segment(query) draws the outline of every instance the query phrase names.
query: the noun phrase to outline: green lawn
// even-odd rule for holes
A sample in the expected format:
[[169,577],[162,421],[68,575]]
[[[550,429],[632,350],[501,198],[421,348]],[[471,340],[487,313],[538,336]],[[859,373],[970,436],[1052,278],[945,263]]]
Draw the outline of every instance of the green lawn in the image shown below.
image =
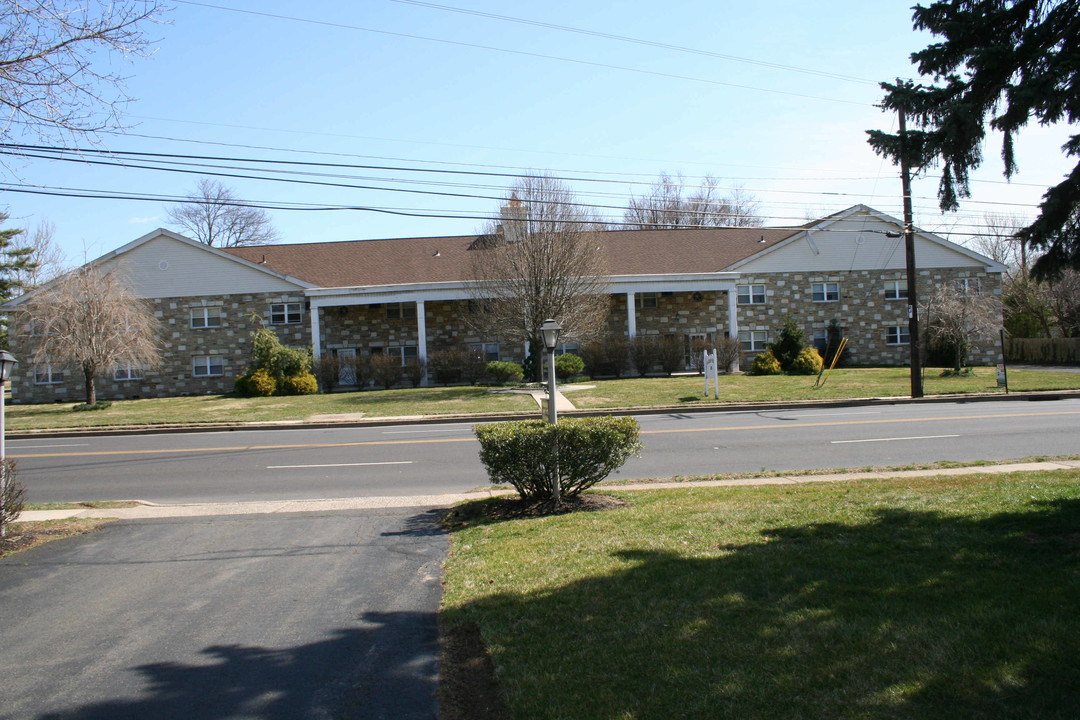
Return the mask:
[[[72,404],[10,405],[7,410],[7,428],[13,430],[131,425],[136,424],[228,422],[275,422],[305,420],[322,415],[352,415],[362,413],[364,417],[406,416],[473,413],[538,413],[538,408],[530,397],[481,387],[440,387],[345,393],[295,397],[243,398],[219,395],[177,398],[115,401],[110,408],[88,412],[71,412]],[[756,377],[742,375],[720,376],[720,403],[909,396],[910,378],[906,369],[841,369],[833,372],[824,387],[815,387],[816,378],[792,376]],[[712,396],[704,398],[704,379],[695,375],[664,378],[639,378],[590,382],[595,388],[567,392],[567,397],[579,408],[674,406],[704,406],[717,403]],[[928,370],[925,379],[925,394],[997,392],[994,368],[979,368],[972,377],[940,378],[940,370]],[[1080,374],[1011,370],[1010,389],[1019,390],[1080,389]]]
[[499,522],[476,520],[452,531],[452,552],[446,568],[443,620],[448,627],[476,623],[484,636],[515,719],[824,718],[1076,718],[1080,700],[1080,534],[1080,485],[1076,471],[1021,475],[657,491],[619,494],[629,505],[618,510]]

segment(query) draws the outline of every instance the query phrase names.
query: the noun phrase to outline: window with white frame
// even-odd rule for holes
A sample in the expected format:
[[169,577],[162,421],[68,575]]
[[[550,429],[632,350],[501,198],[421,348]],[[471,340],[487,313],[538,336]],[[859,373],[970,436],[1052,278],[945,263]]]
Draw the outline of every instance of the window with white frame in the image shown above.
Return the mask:
[[737,304],[741,305],[762,304],[766,302],[765,284],[751,284],[749,285],[737,285]]
[[659,298],[659,294],[655,292],[644,292],[635,294],[635,309],[653,309],[658,307]]
[[43,337],[45,334],[45,323],[35,318],[30,318],[28,326],[28,334],[35,337]]
[[118,365],[114,368],[113,375],[114,380],[119,381],[124,381],[139,380],[143,379],[143,371],[141,367],[138,363],[126,362]]
[[824,328],[813,330],[811,341],[812,344],[823,356],[827,348],[828,342],[828,330]]
[[833,282],[828,282],[824,283],[812,283],[812,296],[813,302],[835,302],[839,300],[839,283]]
[[386,319],[416,319],[416,303],[400,303],[386,303]]
[[900,325],[898,326],[890,326],[886,327],[886,345],[906,345],[910,343],[909,327],[906,325]]
[[976,278],[959,278],[954,281],[954,285],[958,291],[966,295],[977,295],[981,293],[981,287],[980,278],[974,277]]
[[65,378],[65,372],[60,368],[56,368],[48,363],[34,366],[34,384],[54,384],[63,383]]
[[399,358],[403,367],[409,364],[417,363],[419,355],[417,346],[390,346],[384,349],[384,354],[394,357]]
[[741,347],[744,352],[760,352],[765,350],[768,344],[768,330],[740,330],[738,334]]
[[498,343],[469,343],[469,350],[485,362],[500,361],[500,348]]
[[271,305],[271,315],[270,319],[272,325],[294,324],[298,324],[302,322],[302,303],[277,303]]
[[907,280],[891,280],[885,282],[885,300],[891,300],[908,299]]
[[575,342],[569,343],[560,343],[555,350],[556,355],[571,354],[578,354],[580,349],[579,344]]
[[193,356],[193,377],[206,377],[221,376],[224,374],[223,361],[223,357],[219,355]]
[[191,328],[196,329],[220,327],[222,315],[220,307],[214,306],[196,307],[190,309],[190,316]]

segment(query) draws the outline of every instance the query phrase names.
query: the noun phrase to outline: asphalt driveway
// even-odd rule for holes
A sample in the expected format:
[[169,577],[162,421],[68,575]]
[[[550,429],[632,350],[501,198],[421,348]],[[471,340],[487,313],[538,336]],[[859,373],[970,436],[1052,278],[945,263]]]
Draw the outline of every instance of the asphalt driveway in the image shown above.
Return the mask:
[[437,622],[441,567],[448,545],[432,514],[416,508],[117,522],[89,536],[58,541],[0,561],[0,717],[7,719],[236,718],[436,718]]

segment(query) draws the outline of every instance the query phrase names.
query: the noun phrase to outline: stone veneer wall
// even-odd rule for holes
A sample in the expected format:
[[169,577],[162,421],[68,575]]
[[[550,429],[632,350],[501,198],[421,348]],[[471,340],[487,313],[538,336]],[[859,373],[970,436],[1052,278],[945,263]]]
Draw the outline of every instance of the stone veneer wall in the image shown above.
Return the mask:
[[[704,291],[700,292],[657,293],[657,308],[641,308],[635,311],[636,336],[643,337],[683,336],[701,333],[711,340],[724,335],[727,331],[727,293],[718,291]],[[608,333],[626,338],[628,332],[627,295],[621,293],[613,296],[611,310],[607,323]]]
[[[910,345],[890,345],[886,343],[886,327],[908,325],[906,299],[885,300],[885,282],[894,280],[905,281],[906,275],[903,271],[852,271],[831,273],[773,273],[741,277],[739,284],[765,284],[766,302],[762,305],[738,305],[739,331],[766,330],[770,341],[774,339],[785,318],[790,315],[802,324],[810,341],[815,331],[826,329],[832,319],[837,319],[848,339],[847,354],[849,364],[899,366],[910,364]],[[1001,298],[1001,274],[989,274],[980,269],[948,269],[920,269],[917,286],[920,302],[924,302],[935,286],[961,278],[979,278],[982,294]],[[839,300],[835,302],[813,302],[812,283],[835,282],[839,284]],[[999,357],[998,350],[991,345],[970,356],[969,361],[978,364],[995,364]],[[754,353],[744,353],[743,367],[747,367]],[[925,333],[925,322],[919,327]]]
[[[102,400],[213,394],[231,392],[236,378],[250,361],[252,333],[258,328],[267,327],[275,331],[283,344],[304,348],[311,344],[304,294],[256,294],[157,299],[150,301],[153,312],[161,323],[160,336],[163,362],[158,368],[143,371],[143,379],[116,381],[111,372],[98,377],[95,384],[98,398]],[[81,372],[67,370],[61,383],[35,385],[33,364],[28,359],[33,353],[32,338],[22,335],[12,340],[15,356],[26,358],[18,368],[12,386],[12,403],[81,402],[86,398]],[[300,324],[270,325],[270,305],[280,303],[299,303],[302,311]],[[191,328],[190,309],[207,306],[221,308],[221,327]],[[193,373],[193,357],[219,355],[223,360],[223,375],[210,377],[195,377]]]

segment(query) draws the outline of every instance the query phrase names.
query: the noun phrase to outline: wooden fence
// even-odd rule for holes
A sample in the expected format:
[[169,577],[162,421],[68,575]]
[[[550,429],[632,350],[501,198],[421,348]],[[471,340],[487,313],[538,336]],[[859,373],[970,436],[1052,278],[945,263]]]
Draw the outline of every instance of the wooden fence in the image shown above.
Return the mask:
[[1080,338],[1005,338],[1005,355],[1009,363],[1059,365],[1080,365]]

